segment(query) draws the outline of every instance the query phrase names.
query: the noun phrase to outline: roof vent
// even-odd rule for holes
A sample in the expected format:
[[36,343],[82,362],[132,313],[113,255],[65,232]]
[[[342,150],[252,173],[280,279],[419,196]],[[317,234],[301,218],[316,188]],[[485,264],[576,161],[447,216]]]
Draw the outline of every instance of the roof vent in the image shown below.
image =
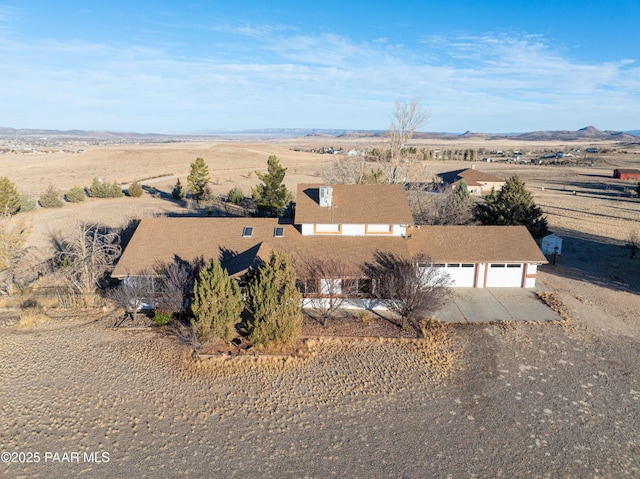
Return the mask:
[[322,207],[332,207],[332,186],[321,186],[319,189],[319,205]]

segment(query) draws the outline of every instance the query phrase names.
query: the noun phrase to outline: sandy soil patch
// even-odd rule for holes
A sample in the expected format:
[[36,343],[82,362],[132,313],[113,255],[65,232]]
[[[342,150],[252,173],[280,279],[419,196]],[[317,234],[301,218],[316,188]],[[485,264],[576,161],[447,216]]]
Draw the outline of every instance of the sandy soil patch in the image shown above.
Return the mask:
[[3,418],[2,443],[7,451],[108,451],[110,462],[97,464],[1,464],[0,471],[12,477],[60,477],[65,475],[95,477],[163,477],[187,474],[197,477],[331,477],[335,476],[388,477],[636,477],[640,472],[640,425],[639,320],[630,308],[637,307],[637,295],[620,290],[613,305],[604,300],[612,293],[598,284],[589,286],[543,274],[546,286],[557,286],[557,293],[572,315],[571,326],[526,324],[452,325],[438,350],[454,352],[446,376],[439,375],[431,350],[411,341],[319,340],[313,344],[314,354],[306,358],[257,361],[248,363],[192,361],[189,350],[154,332],[113,331],[108,317],[97,321],[60,320],[27,330],[4,326],[0,356],[0,409]]

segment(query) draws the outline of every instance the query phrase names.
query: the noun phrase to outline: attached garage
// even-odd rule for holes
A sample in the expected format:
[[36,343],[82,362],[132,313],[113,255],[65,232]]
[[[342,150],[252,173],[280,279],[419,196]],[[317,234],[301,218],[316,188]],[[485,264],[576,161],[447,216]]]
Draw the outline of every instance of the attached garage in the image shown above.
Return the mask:
[[472,263],[450,263],[446,264],[440,265],[449,276],[452,282],[452,287],[474,287],[475,283],[475,275],[476,265]]
[[524,264],[520,263],[492,263],[487,266],[486,287],[521,287],[522,285],[524,270]]
[[407,229],[411,238],[408,242],[411,255],[420,254],[427,255],[435,266],[444,269],[451,279],[454,287],[494,288],[498,287],[515,288],[530,288],[535,287],[538,265],[549,263],[531,236],[525,226],[423,226]]

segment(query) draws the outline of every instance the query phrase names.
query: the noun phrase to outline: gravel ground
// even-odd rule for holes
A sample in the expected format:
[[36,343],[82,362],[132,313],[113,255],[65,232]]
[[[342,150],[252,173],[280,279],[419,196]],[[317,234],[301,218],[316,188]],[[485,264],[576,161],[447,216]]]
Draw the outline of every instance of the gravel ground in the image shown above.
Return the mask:
[[[2,452],[40,452],[39,463],[1,463],[0,477],[174,477],[187,474],[193,477],[576,477],[638,477],[640,473],[640,374],[636,367],[640,354],[636,333],[638,318],[618,316],[618,324],[603,328],[591,312],[601,312],[598,293],[590,292],[590,305],[582,311],[580,300],[569,306],[575,319],[568,324],[536,324],[450,325],[439,331],[435,341],[395,340],[311,340],[311,357],[291,360],[192,361],[188,350],[153,332],[113,331],[110,318],[89,322],[69,319],[22,331],[11,325],[2,327],[0,403]],[[615,313],[637,302],[637,295],[619,296]],[[572,298],[568,290],[559,293],[569,303]]]

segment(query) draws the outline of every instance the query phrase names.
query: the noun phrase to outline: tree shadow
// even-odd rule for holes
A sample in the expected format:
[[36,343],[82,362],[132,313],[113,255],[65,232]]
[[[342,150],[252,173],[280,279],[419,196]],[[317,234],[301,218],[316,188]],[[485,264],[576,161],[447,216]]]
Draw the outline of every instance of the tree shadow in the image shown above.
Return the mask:
[[576,279],[595,284],[613,290],[640,294],[640,255],[631,258],[631,246],[627,243],[600,236],[563,228],[554,228],[554,232],[563,237],[562,253],[559,257],[556,265],[551,264],[551,259],[549,265],[544,265],[539,268],[548,274],[561,277]]

